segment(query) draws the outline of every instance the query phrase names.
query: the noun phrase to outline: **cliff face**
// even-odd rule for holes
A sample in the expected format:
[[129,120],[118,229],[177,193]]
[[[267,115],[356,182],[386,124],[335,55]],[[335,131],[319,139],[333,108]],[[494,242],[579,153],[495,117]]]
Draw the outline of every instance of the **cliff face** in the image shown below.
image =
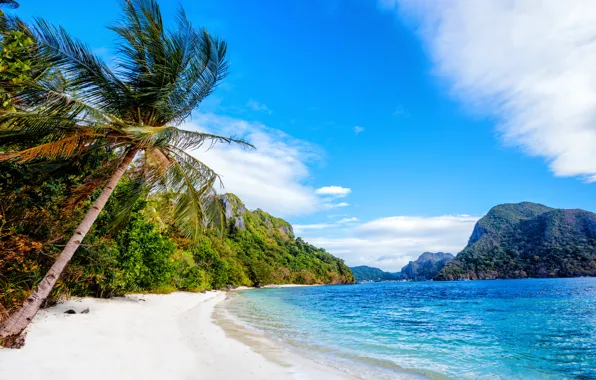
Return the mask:
[[[251,283],[303,283],[307,284],[338,283],[353,283],[355,279],[349,267],[340,259],[335,257],[324,250],[313,246],[299,238],[295,237],[291,224],[280,218],[275,217],[264,211],[259,209],[252,211],[247,209],[240,199],[232,194],[221,195],[221,199],[227,230],[223,246],[213,238],[210,245],[219,247],[213,250],[230,262],[239,264]],[[234,284],[245,284],[246,281]]]
[[438,253],[425,252],[415,261],[411,261],[401,269],[401,276],[403,279],[418,280],[429,280],[435,277],[443,268],[447,263],[454,259],[453,255],[449,253],[437,252]]
[[533,203],[525,203],[499,205],[490,210],[486,216],[479,220],[465,249],[457,255],[456,259],[446,265],[435,279],[441,280],[545,277],[596,276],[596,214],[582,210],[570,210],[556,209]]

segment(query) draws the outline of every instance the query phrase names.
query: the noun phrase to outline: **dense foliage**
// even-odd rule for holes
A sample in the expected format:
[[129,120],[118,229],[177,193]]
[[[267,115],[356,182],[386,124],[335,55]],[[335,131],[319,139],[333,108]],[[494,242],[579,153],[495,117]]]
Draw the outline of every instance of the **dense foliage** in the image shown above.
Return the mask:
[[[196,245],[176,228],[170,211],[172,198],[165,194],[140,197],[135,204],[129,221],[123,230],[115,228],[120,208],[134,184],[127,178],[122,181],[91,232],[86,238],[53,291],[50,302],[69,295],[107,297],[133,292],[168,292],[176,290],[197,291],[243,285],[296,283],[305,284],[334,283],[349,283],[354,281],[352,274],[343,261],[293,236],[291,225],[260,210],[248,211],[237,197],[230,194],[224,197],[228,227],[223,237],[213,231],[202,236]],[[4,305],[3,317],[19,305],[31,292],[52,263],[93,198],[85,198],[76,208],[71,206],[80,182],[93,170],[94,161],[85,163],[62,165],[55,173],[44,167],[45,175],[30,166],[0,165],[0,304]]]
[[[87,195],[74,198],[83,202],[96,190],[101,190],[77,225],[61,232],[72,237],[65,242],[59,255],[52,255],[54,262],[20,309],[0,325],[0,346],[19,347],[25,341],[22,333],[52,292],[75,253],[84,253],[85,247],[79,248],[86,238],[100,215],[125,172],[128,177],[127,190],[119,193],[118,218],[119,231],[132,219],[126,239],[115,239],[114,247],[108,247],[109,257],[117,265],[105,273],[113,276],[115,290],[123,282],[131,289],[159,288],[167,286],[173,280],[171,257],[176,248],[174,242],[162,241],[164,233],[132,213],[141,195],[168,194],[168,225],[176,226],[176,233],[196,243],[203,232],[222,231],[224,226],[214,185],[218,182],[218,175],[188,151],[217,143],[235,143],[252,148],[242,140],[179,128],[182,123],[217,86],[227,74],[227,44],[201,28],[194,28],[181,8],[173,25],[165,24],[157,0],[128,0],[122,2],[122,18],[109,29],[114,33],[117,58],[114,65],[108,65],[83,42],[70,35],[66,30],[39,19],[29,26],[15,17],[0,14],[0,162],[26,165],[80,163],[92,157],[95,161],[92,174],[78,183],[87,189]],[[124,276],[119,276],[118,269],[125,271]],[[83,206],[80,201],[70,205]]]
[[429,280],[435,277],[443,268],[446,264],[454,259],[453,255],[449,253],[437,252],[438,253],[425,252],[415,261],[411,261],[401,269],[401,278],[409,280]]
[[469,279],[522,278],[596,276],[596,214],[581,210],[571,210],[553,209],[542,205],[525,202],[518,204],[508,204],[496,206],[477,223],[470,239],[468,246],[458,254],[455,260],[445,266],[435,279],[442,280]]
[[358,266],[350,268],[357,282],[364,282],[375,281],[373,282],[382,281],[394,281],[400,279],[399,275],[394,273],[386,272],[378,268],[367,266]]

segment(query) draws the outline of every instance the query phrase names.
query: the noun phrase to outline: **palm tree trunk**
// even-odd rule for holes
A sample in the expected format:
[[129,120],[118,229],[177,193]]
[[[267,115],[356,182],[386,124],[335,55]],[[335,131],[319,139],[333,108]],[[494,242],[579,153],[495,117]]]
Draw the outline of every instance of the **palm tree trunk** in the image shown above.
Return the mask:
[[15,348],[21,347],[24,343],[24,336],[23,332],[36,314],[40,308],[43,302],[48,296],[61,274],[95,221],[111,195],[113,191],[126,169],[131,163],[138,150],[133,148],[128,151],[120,164],[109,180],[99,196],[87,213],[82,221],[77,228],[75,233],[68,242],[63,250],[47,273],[38,285],[35,290],[25,301],[22,308],[9,317],[7,321],[2,325],[0,325],[0,346]]

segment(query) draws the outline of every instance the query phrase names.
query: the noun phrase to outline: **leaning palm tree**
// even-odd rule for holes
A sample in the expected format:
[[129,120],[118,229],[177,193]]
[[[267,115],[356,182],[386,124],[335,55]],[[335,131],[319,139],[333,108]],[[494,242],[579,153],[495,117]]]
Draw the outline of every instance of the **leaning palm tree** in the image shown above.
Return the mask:
[[115,158],[105,160],[100,170],[112,170],[109,179],[51,268],[22,307],[0,327],[0,342],[6,346],[17,346],[23,343],[22,333],[37,312],[108,200],[126,169],[135,182],[152,191],[170,191],[175,194],[174,219],[180,230],[190,238],[197,238],[204,227],[222,223],[219,202],[213,188],[219,176],[185,150],[219,142],[247,144],[241,140],[177,128],[204,99],[210,94],[226,73],[226,43],[210,36],[207,31],[194,29],[182,10],[179,15],[177,31],[168,31],[164,26],[159,7],[155,0],[127,0],[122,3],[124,17],[120,23],[110,29],[118,35],[118,59],[112,69],[93,54],[87,46],[70,37],[64,29],[52,26],[39,19],[33,28],[37,58],[50,63],[57,74],[30,84],[17,95],[21,110],[0,115],[0,146],[11,147],[0,154],[0,160],[22,163],[50,160],[75,160],[87,155]]

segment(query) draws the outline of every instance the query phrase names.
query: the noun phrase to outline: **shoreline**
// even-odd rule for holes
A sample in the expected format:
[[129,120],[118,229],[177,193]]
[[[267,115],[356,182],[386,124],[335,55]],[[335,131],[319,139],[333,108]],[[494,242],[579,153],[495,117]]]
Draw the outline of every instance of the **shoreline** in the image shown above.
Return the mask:
[[[228,297],[222,290],[203,293],[188,293],[178,292],[166,295],[146,294],[130,295],[109,300],[90,298],[73,299],[39,312],[29,328],[25,346],[20,349],[0,349],[0,379],[9,378],[60,380],[80,378],[93,379],[127,379],[131,378],[154,379],[257,379],[354,379],[348,374],[277,347],[269,347],[265,341],[247,343],[222,328],[214,315],[215,307]],[[75,310],[78,314],[64,314],[69,309]],[[81,314],[88,307],[89,313]]]
[[[227,335],[243,343],[270,360],[286,366],[290,360],[297,364],[306,361],[339,372],[342,379],[351,379],[370,380],[374,379],[417,380],[447,380],[450,378],[428,370],[412,369],[404,368],[387,361],[374,359],[364,356],[340,354],[335,356],[331,351],[308,345],[299,345],[294,342],[288,342],[262,331],[258,330],[241,320],[229,307],[234,297],[241,295],[231,290],[230,295],[216,306],[213,313],[213,318],[216,324],[223,328]],[[322,285],[291,285],[267,286],[271,288],[297,287],[310,286],[324,286]],[[258,288],[245,288],[236,290],[258,290]]]
[[314,284],[310,285],[302,284],[267,284],[269,285],[264,285],[260,287],[243,286],[239,286],[221,291],[227,292],[231,292],[247,290],[270,289],[286,288],[305,287],[328,286],[328,284]]

